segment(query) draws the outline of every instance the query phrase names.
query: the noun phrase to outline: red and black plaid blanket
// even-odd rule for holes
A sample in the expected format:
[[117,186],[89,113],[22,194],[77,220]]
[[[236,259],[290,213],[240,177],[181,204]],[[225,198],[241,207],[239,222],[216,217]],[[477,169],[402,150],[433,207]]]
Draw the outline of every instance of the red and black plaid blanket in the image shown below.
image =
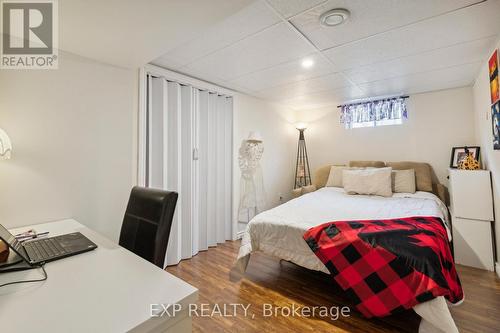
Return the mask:
[[333,277],[362,314],[369,318],[373,316],[381,317],[395,313],[403,309],[409,309],[418,304],[443,295],[453,304],[463,299],[463,292],[453,261],[446,231],[440,218],[434,217],[412,217],[406,218],[382,220],[341,221],[326,223],[308,230],[303,236],[310,248],[329,270]]

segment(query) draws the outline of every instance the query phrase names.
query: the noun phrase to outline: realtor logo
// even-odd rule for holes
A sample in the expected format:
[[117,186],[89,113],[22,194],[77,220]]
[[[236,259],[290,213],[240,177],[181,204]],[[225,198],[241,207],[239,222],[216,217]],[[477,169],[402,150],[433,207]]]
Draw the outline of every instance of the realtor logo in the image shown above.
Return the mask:
[[57,0],[1,0],[1,25],[2,33],[0,69],[57,69],[58,64],[57,25]]

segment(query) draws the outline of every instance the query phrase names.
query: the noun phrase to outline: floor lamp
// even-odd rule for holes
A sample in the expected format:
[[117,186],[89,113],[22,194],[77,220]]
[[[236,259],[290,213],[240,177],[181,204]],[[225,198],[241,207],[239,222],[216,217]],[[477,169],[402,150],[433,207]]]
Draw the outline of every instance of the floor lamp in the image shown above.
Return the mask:
[[295,176],[295,182],[294,189],[304,187],[312,184],[306,146],[304,132],[307,127],[306,123],[296,123],[296,128],[299,132],[299,136],[297,156]]

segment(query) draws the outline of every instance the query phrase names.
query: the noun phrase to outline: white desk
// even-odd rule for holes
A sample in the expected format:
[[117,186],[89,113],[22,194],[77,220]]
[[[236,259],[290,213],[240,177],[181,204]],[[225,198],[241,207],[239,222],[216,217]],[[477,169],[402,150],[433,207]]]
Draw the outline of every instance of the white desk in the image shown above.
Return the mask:
[[[5,332],[86,332],[191,332],[191,319],[188,315],[187,304],[197,301],[197,289],[103,237],[73,220],[65,220],[10,230],[14,234],[24,231],[32,227],[38,232],[49,231],[51,236],[79,231],[99,246],[96,250],[48,263],[44,266],[49,277],[46,281],[0,287],[0,331]],[[183,304],[183,310],[174,317],[150,317],[151,304]],[[17,280],[43,277],[41,270],[30,270],[21,272],[5,273],[0,274],[0,284]]]

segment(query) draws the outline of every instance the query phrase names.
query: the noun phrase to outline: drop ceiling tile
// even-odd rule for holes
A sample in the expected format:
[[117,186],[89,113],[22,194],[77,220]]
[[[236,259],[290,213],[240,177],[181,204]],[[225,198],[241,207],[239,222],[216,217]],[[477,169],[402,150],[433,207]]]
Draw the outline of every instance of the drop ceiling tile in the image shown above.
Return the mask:
[[231,81],[241,76],[268,68],[303,57],[316,51],[313,47],[308,44],[299,34],[283,22],[242,40],[226,48],[222,49],[196,61],[188,66],[184,66],[181,70],[187,71],[193,73],[203,72],[209,75],[221,78],[226,81]]
[[280,18],[269,8],[263,0],[255,2],[239,11],[235,14],[228,17],[211,28],[208,29],[197,38],[186,43],[176,48],[164,55],[154,60],[152,63],[159,66],[173,69],[181,67],[190,63],[210,53],[230,45],[244,38],[260,31],[274,24],[280,22]]
[[500,30],[500,21],[497,16],[500,11],[500,1],[490,1],[438,17],[419,22],[408,26],[359,41],[330,49],[322,52],[334,62],[337,68],[344,70],[410,55],[469,41],[497,35]]
[[343,102],[364,97],[364,92],[356,87],[354,86],[350,86],[333,90],[316,93],[300,96],[287,100],[281,101],[280,103],[289,107],[296,110],[307,109],[312,109],[324,107],[330,105],[335,106]]
[[[403,0],[396,1],[392,0],[331,0],[327,2],[293,18],[291,22],[301,31],[321,50],[340,45],[396,28],[466,6],[480,1],[476,0]],[[322,13],[335,8],[344,8],[350,11],[351,15],[347,22],[335,27],[324,27],[320,25],[319,18]]]
[[395,77],[451,67],[484,60],[497,39],[493,37],[491,37],[470,42],[466,42],[449,47],[434,50],[418,54],[384,62],[359,67],[345,72],[350,79],[356,83],[366,83]]
[[[230,82],[254,91],[263,90],[276,86],[283,85],[327,74],[333,72],[334,69],[330,62],[325,59],[322,55],[315,53],[317,54],[308,55],[304,57],[260,71],[245,75]],[[305,58],[314,62],[313,66],[310,68],[303,68],[301,64]]]
[[363,90],[368,97],[387,95],[412,94],[451,88],[467,86],[471,85],[480,68],[482,62],[477,62],[464,65],[456,66],[424,73],[420,73],[392,78],[384,80],[358,85]]
[[222,86],[230,90],[236,91],[242,93],[250,95],[255,96],[257,97],[256,92],[247,88],[234,83],[235,82],[229,82],[225,81],[223,84],[221,83]]
[[344,75],[340,73],[334,73],[322,76],[285,85],[274,87],[270,89],[262,90],[257,92],[258,95],[265,98],[272,99],[278,102],[316,93],[335,90],[340,88],[347,87],[352,85]]
[[179,70],[176,70],[176,72],[183,74],[190,77],[211,83],[215,84],[219,84],[226,83],[226,81],[211,71],[206,70],[202,69],[196,71],[186,67],[184,67]]
[[289,18],[297,14],[301,13],[318,5],[327,1],[328,0],[268,0],[268,3],[277,11],[286,18]]

